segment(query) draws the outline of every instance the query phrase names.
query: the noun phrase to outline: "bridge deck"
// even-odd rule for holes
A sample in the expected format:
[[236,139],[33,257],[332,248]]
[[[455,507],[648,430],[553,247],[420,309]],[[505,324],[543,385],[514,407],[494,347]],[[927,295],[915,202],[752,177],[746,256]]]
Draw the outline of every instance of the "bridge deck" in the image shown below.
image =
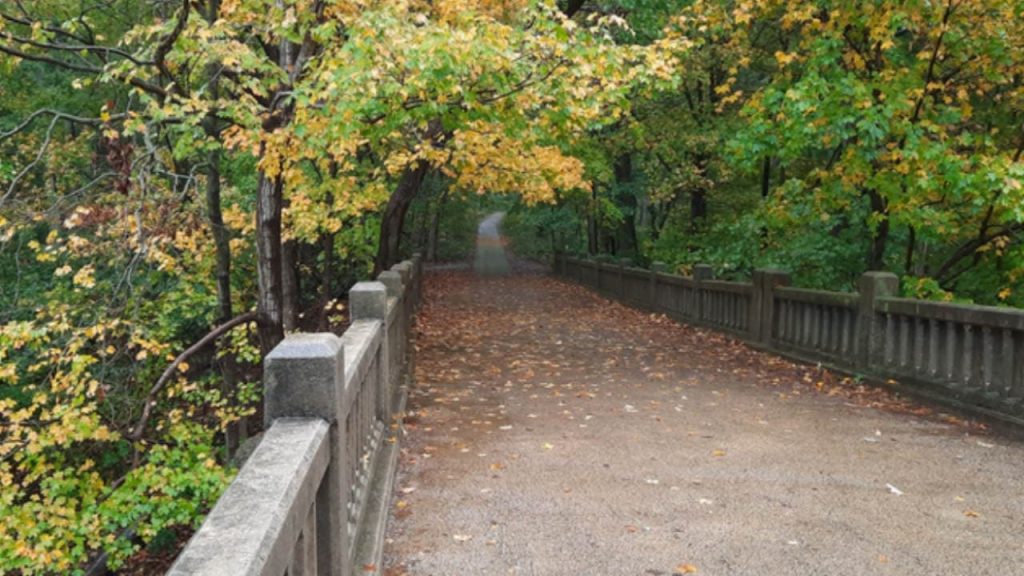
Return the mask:
[[682,326],[612,303],[578,287],[536,274],[481,277],[468,270],[429,273],[419,326],[418,385],[412,394],[386,552],[386,574],[479,575],[520,574],[552,575],[789,574],[1019,574],[1024,562],[1024,443],[985,433],[963,422],[750,349],[714,332]]

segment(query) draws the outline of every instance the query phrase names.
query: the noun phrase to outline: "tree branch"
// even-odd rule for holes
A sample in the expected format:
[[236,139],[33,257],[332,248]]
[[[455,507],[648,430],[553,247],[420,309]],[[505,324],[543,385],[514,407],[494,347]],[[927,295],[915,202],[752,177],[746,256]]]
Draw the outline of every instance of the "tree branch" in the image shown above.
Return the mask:
[[216,327],[174,359],[168,366],[150,389],[145,400],[142,414],[127,438],[133,441],[138,441],[142,437],[156,401],[156,396],[178,371],[178,367],[189,358],[216,340],[235,327],[258,319],[258,314],[254,310],[235,317]]
[[[46,55],[38,54],[32,54],[4,44],[0,44],[0,52],[25,60],[47,64],[68,70],[90,74],[98,76],[104,72],[102,68],[63,61]],[[118,77],[121,81],[126,81],[133,86],[163,98],[167,96],[167,91],[160,86],[134,77],[125,78]]]

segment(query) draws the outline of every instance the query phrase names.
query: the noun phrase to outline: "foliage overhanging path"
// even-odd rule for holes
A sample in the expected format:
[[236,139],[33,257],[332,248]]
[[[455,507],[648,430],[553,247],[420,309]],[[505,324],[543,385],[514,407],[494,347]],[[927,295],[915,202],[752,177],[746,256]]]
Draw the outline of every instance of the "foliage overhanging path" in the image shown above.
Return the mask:
[[1012,573],[1024,560],[1018,533],[1022,520],[1024,444],[981,432],[949,416],[751,349],[713,332],[683,326],[609,302],[583,289],[537,274],[485,276],[469,271],[435,271],[427,275],[425,304],[419,320],[418,387],[412,392],[386,553],[386,574],[675,574],[698,570],[700,574],[807,574]]

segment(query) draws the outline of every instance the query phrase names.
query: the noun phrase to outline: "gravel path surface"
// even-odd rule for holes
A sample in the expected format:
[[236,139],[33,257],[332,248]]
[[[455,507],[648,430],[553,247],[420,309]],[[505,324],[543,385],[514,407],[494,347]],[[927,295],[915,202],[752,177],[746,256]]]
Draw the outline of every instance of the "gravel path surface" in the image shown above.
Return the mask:
[[425,303],[418,325],[417,387],[412,392],[386,552],[387,575],[650,575],[1024,575],[1024,443],[980,429],[957,418],[746,347],[720,334],[685,326],[621,306],[581,288],[521,269],[513,260],[513,275],[480,275],[468,270],[436,271],[427,275]]

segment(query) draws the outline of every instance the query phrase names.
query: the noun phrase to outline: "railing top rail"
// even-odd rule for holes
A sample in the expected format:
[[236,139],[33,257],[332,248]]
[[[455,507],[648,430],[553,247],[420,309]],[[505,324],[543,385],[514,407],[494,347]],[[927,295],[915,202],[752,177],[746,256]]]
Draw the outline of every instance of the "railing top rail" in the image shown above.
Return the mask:
[[875,308],[879,312],[922,317],[931,319],[1015,330],[1024,330],[1024,310],[1001,308],[997,307],[965,304],[958,304],[902,298],[884,297],[877,300]]
[[344,347],[345,369],[345,407],[351,400],[351,395],[357,384],[363,380],[373,361],[373,357],[381,343],[383,336],[383,324],[376,320],[355,320],[341,337]]
[[635,277],[641,277],[645,279],[649,277],[651,272],[649,270],[632,266],[622,267],[622,273]]
[[696,281],[691,278],[673,274],[659,272],[655,274],[658,282],[674,285],[685,286],[692,286],[696,285]]
[[287,571],[289,559],[315,498],[329,461],[328,423],[316,418],[276,419],[236,478],[229,486],[196,534],[168,572],[170,576],[222,576],[228,574],[243,576],[277,576]]
[[734,293],[744,295],[749,295],[753,290],[753,285],[748,283],[717,280],[705,280],[700,282],[701,287],[715,291]]
[[791,287],[775,287],[774,292],[778,299],[830,306],[837,306],[856,309],[861,296],[857,293],[841,292],[807,289]]

